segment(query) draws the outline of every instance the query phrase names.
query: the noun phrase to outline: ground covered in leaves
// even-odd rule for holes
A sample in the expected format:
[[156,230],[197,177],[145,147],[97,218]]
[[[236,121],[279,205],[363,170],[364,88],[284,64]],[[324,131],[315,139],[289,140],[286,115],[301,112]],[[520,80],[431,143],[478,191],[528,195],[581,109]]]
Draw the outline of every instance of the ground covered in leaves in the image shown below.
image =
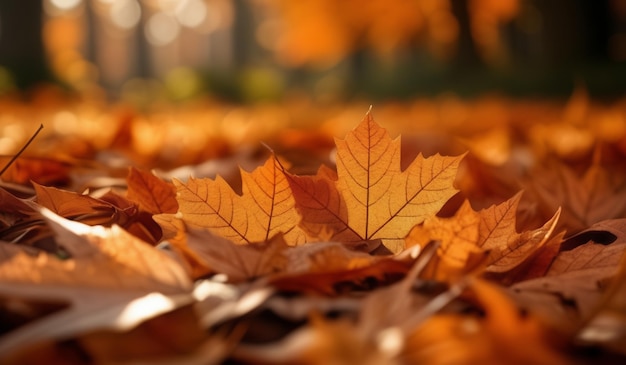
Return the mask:
[[296,99],[282,105],[232,106],[211,102],[138,110],[125,106],[67,99],[44,92],[28,103],[8,98],[0,102],[1,149],[7,164],[42,123],[42,133],[3,171],[0,193],[0,348],[2,364],[207,364],[212,363],[297,364],[554,364],[621,363],[626,360],[626,259],[626,101],[593,102],[579,89],[567,102],[519,101],[489,97],[468,101],[452,97],[368,106],[364,104],[318,106]]

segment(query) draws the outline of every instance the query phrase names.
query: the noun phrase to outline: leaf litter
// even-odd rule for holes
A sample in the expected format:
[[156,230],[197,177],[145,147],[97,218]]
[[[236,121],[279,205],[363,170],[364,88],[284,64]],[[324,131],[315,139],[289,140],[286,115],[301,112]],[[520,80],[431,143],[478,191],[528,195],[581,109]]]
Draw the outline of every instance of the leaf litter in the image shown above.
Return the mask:
[[[122,185],[80,191],[34,183],[12,191],[3,182],[0,241],[0,314],[3,321],[0,343],[3,363],[131,364],[281,363],[462,364],[577,364],[603,360],[619,362],[624,357],[625,327],[623,210],[607,205],[614,195],[623,196],[621,179],[609,174],[599,153],[582,175],[564,165],[553,169],[511,169],[514,141],[510,140],[493,153],[504,153],[504,160],[487,153],[485,138],[462,137],[470,152],[451,156],[415,154],[407,160],[400,138],[392,139],[385,128],[376,123],[370,110],[356,127],[336,142],[335,164],[323,165],[312,175],[300,174],[282,155],[273,153],[252,171],[239,169],[240,182],[220,175],[194,178],[175,173],[175,180],[131,166]],[[494,178],[501,169],[527,175],[524,193],[511,177],[491,180],[488,190],[501,183],[498,194],[511,194],[495,203],[478,183]]]

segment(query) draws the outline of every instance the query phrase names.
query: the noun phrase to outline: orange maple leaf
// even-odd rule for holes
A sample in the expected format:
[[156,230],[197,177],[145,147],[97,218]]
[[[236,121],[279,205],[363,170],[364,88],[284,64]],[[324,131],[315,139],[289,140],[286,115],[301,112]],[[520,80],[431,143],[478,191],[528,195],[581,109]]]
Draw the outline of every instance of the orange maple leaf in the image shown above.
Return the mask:
[[437,213],[449,198],[457,192],[453,185],[459,163],[464,156],[449,157],[435,156],[425,159],[420,153],[406,170],[402,171],[400,163],[400,138],[391,139],[386,130],[376,124],[369,111],[362,122],[343,140],[336,140],[337,150],[337,174],[324,167],[314,176],[301,176],[287,175],[296,200],[296,205],[302,216],[301,226],[312,236],[319,236],[326,231],[328,236],[323,238],[354,244],[379,240],[393,252],[400,252],[404,247],[403,239],[411,228]]
[[215,180],[209,179],[191,179],[186,183],[174,180],[178,192],[179,214],[187,225],[208,229],[218,235],[240,244],[267,241],[279,233],[283,233],[286,242],[291,245],[299,244],[305,241],[305,234],[298,226],[300,218],[296,209],[294,198],[282,167],[275,157],[271,157],[260,167],[250,173],[241,171],[243,195],[237,195],[223,178],[218,176]]
[[407,238],[407,244],[421,243],[427,239],[441,240],[441,245],[438,251],[438,262],[433,264],[434,276],[444,278],[476,267],[482,261],[481,256],[488,255],[485,262],[487,266],[486,271],[494,273],[503,273],[511,271],[527,260],[544,245],[554,230],[560,214],[559,209],[550,220],[538,229],[520,233],[516,232],[516,212],[522,193],[518,194],[504,203],[476,212],[466,200],[454,216],[450,218],[433,217],[426,220],[423,227],[416,227]]

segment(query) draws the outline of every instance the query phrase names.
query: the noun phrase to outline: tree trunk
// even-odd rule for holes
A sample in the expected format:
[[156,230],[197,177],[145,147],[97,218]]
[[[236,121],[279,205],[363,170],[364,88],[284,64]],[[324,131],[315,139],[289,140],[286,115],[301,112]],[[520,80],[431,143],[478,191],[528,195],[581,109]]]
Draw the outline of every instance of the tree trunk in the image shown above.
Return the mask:
[[11,72],[17,87],[24,89],[29,88],[38,84],[52,79],[46,60],[46,56],[43,43],[42,34],[43,27],[42,20],[43,5],[41,0],[26,0],[16,1],[0,0],[0,65],[7,68]]

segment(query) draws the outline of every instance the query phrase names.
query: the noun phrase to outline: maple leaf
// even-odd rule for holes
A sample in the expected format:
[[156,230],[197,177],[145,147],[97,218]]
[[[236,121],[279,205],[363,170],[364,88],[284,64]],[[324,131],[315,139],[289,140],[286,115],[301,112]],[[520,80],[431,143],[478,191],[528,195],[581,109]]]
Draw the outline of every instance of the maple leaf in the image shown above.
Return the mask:
[[626,249],[626,219],[618,219],[600,222],[586,230],[563,241],[560,252],[553,261],[545,276],[520,282],[510,287],[519,302],[542,315],[555,325],[570,331],[576,329],[577,324],[588,319],[598,308],[601,299],[605,294],[610,281],[620,270]]
[[56,234],[57,238],[73,257],[63,261],[45,253],[34,256],[28,255],[18,246],[0,243],[0,296],[60,301],[72,304],[68,308],[13,331],[7,336],[0,338],[0,352],[4,352],[26,343],[53,338],[62,338],[98,328],[123,329],[131,328],[144,320],[191,302],[191,284],[184,269],[164,252],[154,248],[115,225],[110,228],[99,226],[93,227],[64,219],[45,209],[41,212]]
[[165,213],[175,213],[178,209],[178,203],[176,200],[176,188],[170,183],[166,182],[150,173],[131,167],[127,180],[128,185],[127,198],[132,201],[137,203],[139,209],[155,215]]
[[578,176],[572,169],[560,163],[554,163],[546,168],[542,168],[531,175],[532,179],[527,182],[527,189],[532,194],[539,206],[540,213],[545,217],[558,206],[562,207],[562,218],[559,224],[559,228],[564,228],[571,234],[581,231],[596,223],[604,220],[623,217],[626,212],[626,178],[619,168],[609,168],[595,162],[584,172],[583,176]]
[[287,175],[296,200],[296,205],[302,216],[301,226],[311,235],[315,236],[326,231],[329,236],[322,238],[352,244],[380,240],[393,252],[400,252],[404,247],[403,239],[411,228],[437,213],[447,200],[457,192],[453,185],[459,163],[463,156],[451,157],[433,156],[425,159],[421,154],[402,172],[400,162],[400,138],[392,140],[384,129],[377,125],[369,111],[362,122],[342,140],[336,140],[337,150],[337,176],[327,168],[321,168],[316,176],[301,176]]
[[516,196],[499,205],[495,205],[475,213],[468,201],[464,202],[453,218],[446,218],[433,217],[425,221],[423,227],[417,227],[406,237],[410,245],[413,241],[419,243],[426,237],[441,241],[441,246],[438,252],[439,263],[434,264],[435,276],[440,275],[444,277],[453,273],[463,272],[476,266],[480,261],[482,252],[487,254],[485,265],[488,272],[497,273],[504,273],[512,270],[524,262],[543,246],[552,233],[561,211],[557,211],[553,217],[541,227],[535,230],[516,233],[516,212],[521,196],[519,192]]
[[241,170],[243,195],[237,195],[230,187],[225,180],[218,176],[215,180],[209,179],[191,179],[186,183],[174,180],[178,193],[179,209],[178,213],[186,224],[207,229],[236,243],[265,242],[282,232],[287,243],[293,245],[305,242],[305,234],[298,226],[300,218],[295,208],[295,201],[282,167],[273,155],[260,167],[251,173]]

